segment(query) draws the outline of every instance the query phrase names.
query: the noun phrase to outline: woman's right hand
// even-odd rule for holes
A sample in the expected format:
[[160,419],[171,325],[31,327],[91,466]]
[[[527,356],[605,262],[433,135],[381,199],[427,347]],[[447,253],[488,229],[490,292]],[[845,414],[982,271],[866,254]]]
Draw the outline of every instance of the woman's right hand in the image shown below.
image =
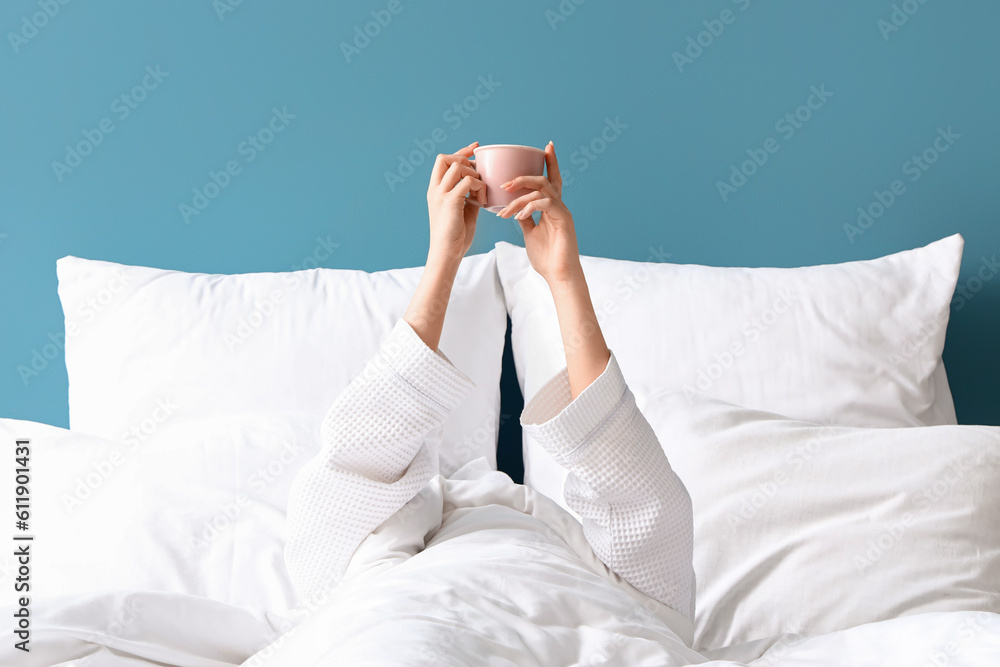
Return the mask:
[[478,214],[481,207],[485,205],[485,186],[469,159],[479,142],[475,142],[453,154],[439,154],[434,164],[427,193],[430,228],[429,260],[438,260],[459,263],[471,246],[475,231]]
[[427,263],[404,317],[423,342],[433,350],[437,350],[453,284],[462,259],[470,247],[474,236],[478,213],[485,200],[485,186],[468,160],[478,141],[452,154],[439,154],[433,167],[427,194],[430,228],[430,239]]

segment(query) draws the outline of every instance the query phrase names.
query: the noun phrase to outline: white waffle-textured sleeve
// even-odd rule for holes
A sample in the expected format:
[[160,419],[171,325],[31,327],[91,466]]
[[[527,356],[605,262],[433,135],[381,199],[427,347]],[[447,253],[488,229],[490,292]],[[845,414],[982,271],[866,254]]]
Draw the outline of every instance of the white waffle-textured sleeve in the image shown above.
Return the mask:
[[612,351],[606,369],[572,401],[567,367],[551,378],[522,410],[521,427],[569,472],[564,487],[565,502],[583,518],[584,532],[592,548],[602,561],[630,584],[694,621],[695,581],[693,566],[693,524],[691,499],[681,480],[673,471],[651,426],[637,407]]
[[329,408],[322,422],[322,449],[297,473],[289,491],[284,559],[292,582],[302,599],[319,602],[339,583],[358,545],[374,530],[418,493],[433,476],[435,470],[423,438],[443,423],[476,385],[441,352],[430,349],[402,317],[358,376],[344,390]]

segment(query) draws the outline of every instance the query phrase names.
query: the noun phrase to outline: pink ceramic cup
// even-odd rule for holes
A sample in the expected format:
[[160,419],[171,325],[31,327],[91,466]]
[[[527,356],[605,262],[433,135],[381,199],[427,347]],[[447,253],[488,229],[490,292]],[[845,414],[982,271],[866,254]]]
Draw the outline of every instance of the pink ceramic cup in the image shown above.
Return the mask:
[[474,149],[473,166],[486,186],[486,210],[497,213],[519,197],[529,194],[535,190],[524,188],[508,192],[499,186],[517,177],[530,175],[539,176],[544,175],[545,161],[545,152],[541,149],[529,146],[502,144],[480,146]]

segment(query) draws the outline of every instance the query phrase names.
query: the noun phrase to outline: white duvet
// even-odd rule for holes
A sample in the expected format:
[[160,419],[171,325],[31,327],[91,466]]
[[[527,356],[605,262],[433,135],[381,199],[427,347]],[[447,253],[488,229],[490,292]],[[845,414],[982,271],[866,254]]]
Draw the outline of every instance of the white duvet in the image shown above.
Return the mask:
[[[227,666],[250,665],[628,665],[633,667],[702,664],[782,667],[879,666],[991,667],[1000,664],[1000,615],[981,612],[924,613],[808,638],[785,635],[699,654],[686,646],[691,626],[675,612],[640,593],[603,566],[590,549],[579,524],[549,499],[492,470],[481,459],[466,465],[450,479],[439,477],[366,540],[356,552],[342,586],[322,606],[282,614],[247,608],[186,594],[148,591],[119,591],[56,597],[33,601],[31,653],[15,650],[11,621],[3,623],[0,665],[68,665],[102,667],[141,665]],[[0,614],[11,620],[13,609],[7,606]]]

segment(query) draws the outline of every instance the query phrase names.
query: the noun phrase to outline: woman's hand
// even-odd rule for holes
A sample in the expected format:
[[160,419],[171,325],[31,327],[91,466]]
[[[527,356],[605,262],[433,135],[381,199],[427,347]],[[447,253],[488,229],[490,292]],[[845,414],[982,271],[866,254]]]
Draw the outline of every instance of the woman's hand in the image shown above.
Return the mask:
[[481,207],[485,205],[485,185],[471,164],[469,159],[479,142],[475,142],[453,154],[439,154],[434,164],[427,193],[430,229],[429,261],[459,262],[471,246],[475,231],[478,214]]
[[479,208],[485,203],[485,187],[468,159],[478,141],[452,154],[439,154],[433,167],[427,194],[430,225],[430,240],[427,262],[411,301],[403,317],[429,348],[437,350],[453,285],[461,261],[473,240]]
[[[562,182],[554,147],[551,141],[545,148],[547,178],[543,176],[519,177],[504,185],[509,189],[528,188],[536,191],[517,199],[498,214],[502,217],[508,217],[518,211],[517,218],[523,231],[527,255],[532,266],[547,282],[553,296],[564,347],[571,398],[575,398],[606,370],[610,354],[594,310],[580,259],[573,218],[561,198]],[[541,211],[540,221],[536,226],[531,215],[534,210]]]
[[[497,214],[505,218],[515,215],[519,222],[523,233],[527,255],[532,266],[550,285],[572,281],[582,276],[577,240],[572,215],[561,199],[562,181],[553,143],[549,142],[545,149],[546,168],[548,176],[526,176],[518,177],[501,186],[510,191],[526,188],[535,191],[517,199]],[[534,211],[542,212],[537,226],[531,216]]]

